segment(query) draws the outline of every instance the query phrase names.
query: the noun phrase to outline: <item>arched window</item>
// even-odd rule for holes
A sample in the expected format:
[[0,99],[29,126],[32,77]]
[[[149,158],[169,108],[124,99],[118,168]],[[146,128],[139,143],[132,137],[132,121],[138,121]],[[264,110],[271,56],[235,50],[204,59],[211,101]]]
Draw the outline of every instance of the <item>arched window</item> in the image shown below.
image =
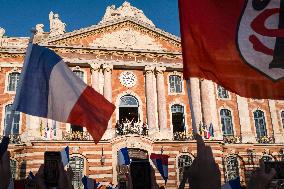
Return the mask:
[[255,112],[254,110],[254,118],[256,131],[257,137],[260,137],[267,136],[266,125],[265,119],[264,112],[260,110],[256,110]]
[[220,112],[221,121],[222,127],[223,135],[228,136],[230,136],[234,135],[232,120],[231,111],[227,109],[221,109]]
[[10,73],[8,76],[8,82],[7,91],[16,91],[17,88],[20,75],[20,73],[16,72],[12,72],[14,73]]
[[188,155],[181,155],[180,157],[179,155],[178,162],[179,177],[179,181],[181,181],[183,177],[184,166],[185,167],[189,166],[191,165],[193,161],[192,158]]
[[273,158],[271,156],[266,154],[267,155],[263,155],[261,159],[265,162],[269,162],[273,161]]
[[[12,128],[11,131],[7,132],[10,134],[19,134],[19,128],[20,116],[20,112],[16,111],[15,110],[13,122],[12,124]],[[5,113],[4,124],[6,130],[8,123],[8,121],[10,118],[12,108],[12,104],[10,104],[5,106]]]
[[72,185],[73,185],[75,189],[80,188],[82,188],[82,184],[81,180],[83,176],[84,160],[84,159],[80,157],[75,156],[70,158],[70,162],[69,163],[72,169],[74,176],[72,180]]
[[84,72],[79,70],[73,70],[73,73],[79,77],[80,79],[84,81]]
[[233,156],[228,156],[226,159],[225,164],[226,162],[226,171],[225,173],[226,177],[226,181],[229,181],[234,179],[238,177],[239,177],[239,167],[237,157]]
[[10,166],[12,179],[16,179],[17,164],[17,162],[16,161],[11,159],[10,162]]
[[218,84],[217,90],[218,88],[218,97],[221,98],[229,98],[229,94],[227,90],[223,87],[219,85]]
[[170,76],[169,77],[170,93],[182,93],[182,81],[181,76],[176,75],[172,75]]
[[284,129],[284,111],[282,111],[281,114],[282,126]]
[[135,97],[130,95],[125,95],[127,96],[124,96],[120,98],[120,102],[119,107],[138,107],[139,105],[138,101]]
[[184,112],[184,107],[182,105],[176,104],[174,105],[172,105],[171,108],[172,118],[173,132],[183,132],[185,131],[185,127]]

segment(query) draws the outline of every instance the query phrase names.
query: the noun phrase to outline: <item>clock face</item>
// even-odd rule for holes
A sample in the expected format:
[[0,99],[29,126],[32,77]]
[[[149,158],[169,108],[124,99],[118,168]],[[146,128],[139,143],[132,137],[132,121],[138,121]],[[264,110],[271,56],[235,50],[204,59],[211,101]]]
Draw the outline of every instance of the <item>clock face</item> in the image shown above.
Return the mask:
[[133,73],[129,71],[124,71],[126,72],[122,72],[120,75],[120,82],[123,86],[127,87],[131,87],[135,86],[137,78],[136,77]]

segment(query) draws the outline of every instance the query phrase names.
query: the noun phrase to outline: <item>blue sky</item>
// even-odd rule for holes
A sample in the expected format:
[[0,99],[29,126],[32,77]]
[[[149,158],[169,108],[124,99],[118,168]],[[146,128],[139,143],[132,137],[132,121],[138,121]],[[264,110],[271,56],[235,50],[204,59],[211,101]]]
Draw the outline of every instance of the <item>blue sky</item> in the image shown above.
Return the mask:
[[[57,13],[59,13],[60,17],[67,25],[67,31],[72,31],[84,27],[96,24],[100,21],[104,14],[106,7],[113,4],[117,7],[121,5],[125,0],[0,0],[0,27],[4,28],[6,31],[5,35],[10,36],[29,36],[29,30],[37,24],[42,23],[45,25],[44,30],[49,31],[49,24],[48,15],[50,11]],[[142,10],[148,18],[152,20],[157,27],[180,37],[179,30],[179,24],[177,0],[128,0],[132,5]]]

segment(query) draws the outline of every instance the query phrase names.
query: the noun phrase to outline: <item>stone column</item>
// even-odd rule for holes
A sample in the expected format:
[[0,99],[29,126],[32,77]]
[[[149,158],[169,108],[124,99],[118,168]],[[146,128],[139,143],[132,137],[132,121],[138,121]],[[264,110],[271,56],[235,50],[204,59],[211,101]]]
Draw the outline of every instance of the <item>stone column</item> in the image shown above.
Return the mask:
[[158,67],[156,68],[157,84],[157,88],[158,106],[158,122],[160,129],[161,138],[164,139],[171,139],[171,135],[170,130],[171,129],[167,128],[167,116],[166,97],[165,90],[164,75],[164,71],[167,69],[164,67]]
[[146,66],[145,69],[146,90],[146,101],[147,119],[147,123],[149,127],[149,134],[152,135],[157,133],[158,131],[158,129],[156,125],[156,118],[155,105],[154,84],[153,86],[154,80],[154,67],[148,66]]
[[281,131],[281,126],[279,124],[276,107],[275,100],[268,100],[270,113],[271,117],[272,125],[275,141],[277,143],[283,143],[284,141],[284,136]]
[[[112,72],[113,66],[111,65],[103,65],[104,79],[104,87],[103,94],[106,99],[111,102],[112,102]],[[112,119],[109,120],[109,121],[107,130],[104,136],[103,135],[103,139],[110,139],[114,137],[115,131],[112,127]]]
[[240,122],[240,126],[242,141],[244,143],[255,143],[256,141],[255,135],[252,130],[250,122],[249,112],[247,99],[243,97],[241,97],[237,95],[237,101],[239,116]]
[[203,123],[207,125],[207,127],[209,127],[211,122],[213,124],[214,132],[214,138],[222,141],[223,137],[221,126],[218,121],[218,117],[219,115],[217,111],[216,98],[214,91],[214,85],[212,81],[206,80],[202,80],[201,83],[201,99],[203,115]]
[[92,76],[92,86],[96,91],[100,93],[100,89],[99,88],[100,84],[100,80],[99,75],[100,65],[96,63],[92,63],[90,64]]
[[192,102],[193,108],[193,110],[189,110],[194,112],[194,114],[196,123],[197,131],[199,131],[199,124],[203,122],[202,115],[201,101],[201,97],[200,82],[198,78],[190,78],[190,89]]

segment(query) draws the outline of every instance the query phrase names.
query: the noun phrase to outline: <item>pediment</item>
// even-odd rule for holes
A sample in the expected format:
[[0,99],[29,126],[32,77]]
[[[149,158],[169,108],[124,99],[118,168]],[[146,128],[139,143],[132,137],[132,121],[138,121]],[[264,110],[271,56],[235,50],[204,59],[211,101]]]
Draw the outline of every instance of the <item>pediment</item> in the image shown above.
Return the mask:
[[77,31],[66,33],[60,36],[49,38],[45,41],[45,44],[59,46],[79,47],[90,48],[101,48],[115,50],[113,49],[134,50],[152,51],[175,52],[181,52],[181,44],[179,38],[161,30],[151,26],[145,25],[142,23],[136,23],[130,20],[126,20],[121,22],[111,23],[97,25],[82,29]]

